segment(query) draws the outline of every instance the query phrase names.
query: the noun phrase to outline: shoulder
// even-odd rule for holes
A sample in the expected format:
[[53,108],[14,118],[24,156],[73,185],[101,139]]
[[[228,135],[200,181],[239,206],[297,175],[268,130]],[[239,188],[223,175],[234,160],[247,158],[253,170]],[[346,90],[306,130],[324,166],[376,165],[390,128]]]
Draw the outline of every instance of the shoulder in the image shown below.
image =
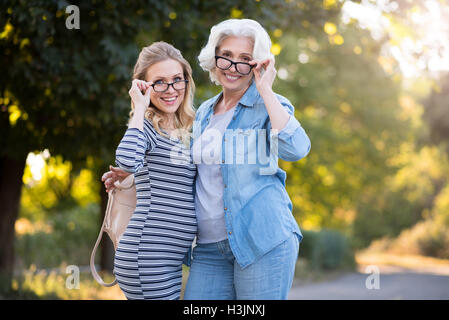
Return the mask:
[[[274,93],[277,99],[282,105],[289,106],[293,106],[290,100],[287,98],[275,92]],[[259,95],[257,103],[264,103],[264,102],[261,96]]]
[[[294,107],[290,100],[287,98],[279,94],[275,93],[274,93],[277,99],[286,110],[287,108],[287,111],[294,112]],[[255,104],[256,105],[265,105],[263,98],[259,95]]]
[[[293,105],[289,99],[277,93],[274,93],[277,99],[286,110],[287,108],[287,111],[294,112],[295,109]],[[256,103],[264,104],[263,98],[259,96],[258,102]]]
[[152,120],[149,120],[149,119],[145,117],[144,120],[144,127],[145,131],[149,130],[155,132],[154,126]]
[[292,107],[293,109],[293,106],[289,99],[279,94],[275,93],[276,96],[279,101],[282,105]]
[[204,113],[206,113],[210,106],[215,103],[216,99],[217,100],[221,93],[220,93],[215,96],[206,100],[207,101],[202,102],[200,106],[197,109],[196,113],[196,117],[197,119],[201,117]]
[[153,141],[155,142],[157,139],[157,133],[155,129],[152,121],[146,118],[144,118],[144,134],[148,137]]

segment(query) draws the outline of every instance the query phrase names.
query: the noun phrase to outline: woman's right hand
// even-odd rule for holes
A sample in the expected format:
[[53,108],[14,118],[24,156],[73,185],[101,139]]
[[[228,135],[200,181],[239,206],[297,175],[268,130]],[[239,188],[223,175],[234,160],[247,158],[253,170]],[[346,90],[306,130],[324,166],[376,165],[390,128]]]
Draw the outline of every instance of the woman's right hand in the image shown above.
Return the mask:
[[114,184],[117,180],[121,182],[122,181],[127,177],[130,173],[123,170],[117,167],[114,167],[110,165],[109,167],[110,171],[104,173],[101,179],[104,183],[106,190],[108,193],[115,188]]
[[[135,108],[141,108],[146,109],[150,104],[150,95],[152,88],[151,83],[142,80],[136,79],[132,80],[132,85],[129,91],[129,94],[131,98]],[[141,93],[144,92],[144,94]]]

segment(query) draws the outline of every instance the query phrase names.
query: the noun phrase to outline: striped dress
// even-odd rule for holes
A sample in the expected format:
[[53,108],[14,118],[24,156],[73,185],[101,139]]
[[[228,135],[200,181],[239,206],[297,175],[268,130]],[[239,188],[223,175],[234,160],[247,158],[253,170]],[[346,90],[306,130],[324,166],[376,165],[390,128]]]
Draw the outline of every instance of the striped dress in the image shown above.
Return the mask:
[[134,173],[137,197],[136,209],[117,247],[114,262],[114,274],[121,289],[128,299],[179,299],[182,282],[182,261],[191,246],[197,231],[197,225],[194,204],[194,191],[193,186],[196,173],[196,168],[191,159],[189,150],[179,141],[165,137],[156,132],[151,122],[145,119],[143,132],[136,128],[128,128],[116,151],[116,165],[128,172]]

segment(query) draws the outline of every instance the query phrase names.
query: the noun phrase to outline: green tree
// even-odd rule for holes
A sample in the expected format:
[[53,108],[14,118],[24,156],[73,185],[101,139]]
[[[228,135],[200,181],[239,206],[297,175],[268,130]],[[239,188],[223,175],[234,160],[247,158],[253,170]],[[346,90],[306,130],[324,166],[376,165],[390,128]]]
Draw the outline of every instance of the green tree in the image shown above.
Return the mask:
[[424,100],[424,108],[425,106],[423,117],[430,129],[430,142],[437,144],[441,143],[445,145],[449,156],[449,119],[448,115],[449,113],[449,74],[446,74],[441,77],[440,83],[436,85],[426,100]]

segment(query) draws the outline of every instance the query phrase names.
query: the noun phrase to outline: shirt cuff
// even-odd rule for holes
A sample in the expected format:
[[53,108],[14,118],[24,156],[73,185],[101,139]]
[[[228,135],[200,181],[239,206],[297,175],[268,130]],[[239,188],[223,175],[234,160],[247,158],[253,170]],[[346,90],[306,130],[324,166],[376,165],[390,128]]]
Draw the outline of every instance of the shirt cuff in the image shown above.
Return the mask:
[[271,133],[271,136],[278,135],[279,138],[283,140],[287,139],[288,138],[293,135],[294,132],[301,126],[298,120],[292,115],[290,115],[290,117],[287,123],[283,129],[276,133]]

